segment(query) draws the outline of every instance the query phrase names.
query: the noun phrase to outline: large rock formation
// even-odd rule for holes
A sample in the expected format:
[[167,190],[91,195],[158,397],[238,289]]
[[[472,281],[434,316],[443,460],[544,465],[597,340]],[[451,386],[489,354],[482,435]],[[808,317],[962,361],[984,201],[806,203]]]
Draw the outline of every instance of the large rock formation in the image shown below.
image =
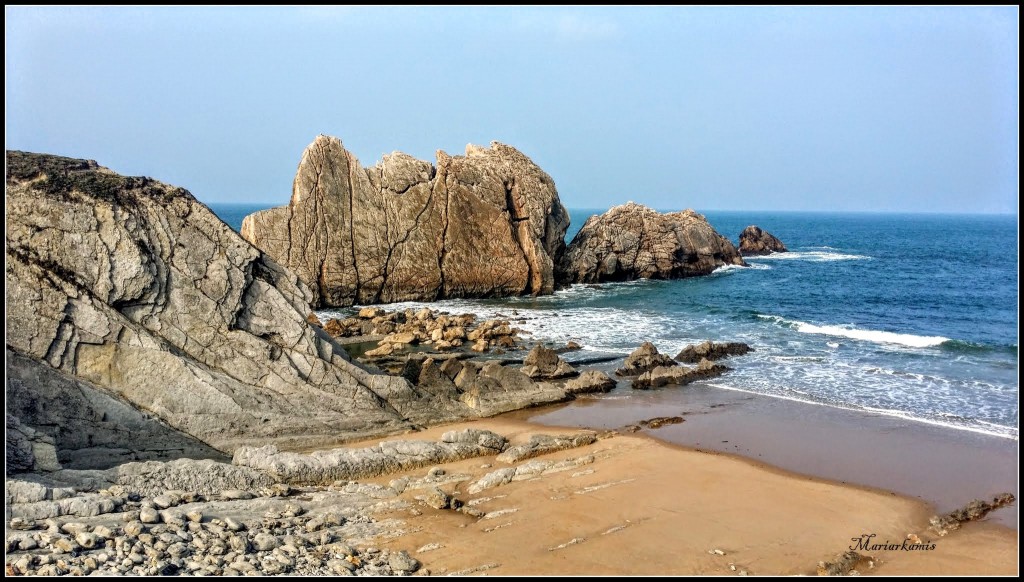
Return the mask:
[[764,255],[779,252],[788,252],[787,248],[779,239],[755,225],[752,225],[745,228],[740,235],[739,240],[739,250],[742,255]]
[[705,275],[724,265],[745,265],[734,244],[714,230],[703,216],[691,210],[663,214],[641,205],[631,202],[613,208],[602,215],[589,218],[568,247],[559,264],[559,281],[563,283],[596,283],[606,281],[625,281],[644,278],[666,279]]
[[553,266],[564,249],[564,236],[569,220],[551,178],[521,152],[494,141],[490,148],[468,145],[465,156],[451,156],[438,150],[436,166],[396,151],[371,168],[363,168],[337,138],[320,135],[305,151],[297,171],[290,205],[258,212],[245,218],[241,235],[296,274],[312,289],[314,305],[327,306],[465,297],[552,293],[555,285]]
[[423,424],[476,416],[535,402],[566,398],[563,390],[542,389],[527,380],[513,387],[496,380],[473,384],[474,398],[495,402],[485,409],[464,403],[465,396],[421,389],[401,378],[372,373],[352,362],[323,330],[306,322],[313,295],[298,279],[240,237],[186,191],[148,179],[121,176],[90,161],[8,151],[6,256],[7,348],[8,435],[14,437],[15,469],[53,468],[57,460],[79,459],[79,465],[111,465],[125,460],[217,455],[243,444],[271,444],[289,447],[336,442],[406,430]]

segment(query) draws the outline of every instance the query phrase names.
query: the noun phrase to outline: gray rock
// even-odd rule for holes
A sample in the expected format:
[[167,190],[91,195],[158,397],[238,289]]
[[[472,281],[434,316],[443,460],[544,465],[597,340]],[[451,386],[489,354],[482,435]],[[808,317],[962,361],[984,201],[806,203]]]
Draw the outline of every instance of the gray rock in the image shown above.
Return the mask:
[[739,239],[739,252],[743,255],[765,255],[778,252],[788,252],[787,248],[779,239],[755,225],[752,225],[745,228],[741,233]]
[[156,509],[149,507],[141,507],[139,514],[139,519],[142,523],[151,524],[159,523],[161,518],[160,514]]
[[420,562],[414,558],[411,557],[408,552],[404,551],[394,552],[389,555],[388,563],[393,571],[403,573],[408,573],[415,572],[420,566]]
[[516,469],[510,467],[496,470],[485,475],[468,487],[468,494],[476,494],[482,491],[511,482],[516,473]]
[[203,451],[232,450],[242,441],[285,441],[294,446],[320,442],[326,434],[358,438],[405,430],[437,416],[405,380],[374,374],[350,362],[346,354],[320,329],[306,322],[313,293],[293,275],[250,245],[186,191],[145,178],[122,177],[89,161],[11,151],[7,152],[7,409],[25,425],[50,431],[62,460],[89,456],[86,434],[99,438],[100,457],[109,457],[104,467],[124,460],[125,454],[108,454],[116,450],[166,457]]
[[49,492],[48,488],[41,484],[35,482],[16,479],[6,479],[5,496],[7,505],[14,503],[31,503],[46,500],[49,496]]
[[377,166],[365,170],[337,138],[319,135],[303,154],[296,176],[290,205],[254,213],[243,220],[242,235],[312,287],[314,304],[339,306],[412,300],[551,293],[555,286],[553,264],[563,250],[569,215],[560,202],[552,179],[518,150],[493,141],[490,148],[467,146],[465,157],[438,152],[436,166],[398,152],[385,156]]
[[606,281],[624,281],[644,278],[669,279],[705,275],[724,265],[745,265],[735,246],[711,227],[703,216],[691,210],[663,214],[641,205],[631,202],[611,209],[602,215],[590,217],[570,243],[558,266],[558,280],[562,283],[598,283]]
[[589,370],[584,372],[577,378],[569,380],[565,385],[565,391],[569,394],[593,393],[598,392],[604,393],[610,391],[616,387],[616,381],[603,372],[595,370]]
[[[236,465],[249,467],[265,472],[280,482],[309,483],[325,483],[335,481],[378,476],[414,468],[450,462],[480,456],[495,454],[506,441],[501,437],[487,431],[453,434],[446,433],[441,442],[415,441],[384,441],[373,447],[358,449],[342,448],[306,454],[278,451],[275,446],[257,447],[239,447],[235,452],[233,461]],[[444,442],[447,437],[455,442]]]
[[269,551],[278,547],[280,543],[277,537],[263,532],[259,532],[252,539],[252,547],[257,551]]
[[75,541],[82,547],[86,549],[92,549],[101,546],[105,543],[104,539],[94,533],[82,531],[75,536]]
[[511,447],[496,457],[497,462],[514,463],[529,458],[552,452],[589,445],[597,441],[596,433],[590,432],[584,432],[573,435],[561,435],[557,436],[543,435],[533,435],[528,443]]

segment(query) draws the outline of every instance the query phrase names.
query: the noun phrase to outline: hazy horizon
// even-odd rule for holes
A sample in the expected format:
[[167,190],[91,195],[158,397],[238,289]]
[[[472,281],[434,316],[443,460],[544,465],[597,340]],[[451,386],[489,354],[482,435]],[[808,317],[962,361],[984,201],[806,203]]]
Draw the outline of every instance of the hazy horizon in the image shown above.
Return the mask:
[[92,159],[123,174],[147,175],[187,189],[206,203],[285,205],[303,149],[320,133],[338,136],[366,167],[396,149],[433,162],[435,149],[461,155],[466,144],[500,141],[521,150],[552,176],[567,208],[606,208],[632,200],[659,209],[697,208],[704,211],[1018,214],[1018,7],[788,8],[117,8],[23,7],[5,8],[6,147]]

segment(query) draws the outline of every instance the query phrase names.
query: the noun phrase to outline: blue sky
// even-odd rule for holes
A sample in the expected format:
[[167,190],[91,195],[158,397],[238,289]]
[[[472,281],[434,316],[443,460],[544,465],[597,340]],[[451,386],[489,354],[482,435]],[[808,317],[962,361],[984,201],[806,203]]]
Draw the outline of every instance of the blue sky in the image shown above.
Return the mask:
[[338,136],[367,166],[394,149],[432,160],[436,149],[462,154],[466,143],[504,142],[516,146],[553,176],[566,206],[596,208],[633,200],[664,209],[1018,212],[1018,8],[388,8],[5,8],[6,147],[93,159],[121,173],[150,176],[185,187],[205,202],[286,203],[301,152],[319,132]]

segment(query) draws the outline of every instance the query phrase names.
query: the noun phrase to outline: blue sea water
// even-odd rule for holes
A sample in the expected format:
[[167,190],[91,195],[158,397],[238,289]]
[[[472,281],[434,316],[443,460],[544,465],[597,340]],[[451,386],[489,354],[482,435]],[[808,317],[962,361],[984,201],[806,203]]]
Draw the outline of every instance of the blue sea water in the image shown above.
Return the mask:
[[[1018,269],[1016,216],[731,212],[707,212],[706,217],[717,230],[735,241],[743,227],[754,223],[780,237],[792,252],[747,260],[751,267],[725,267],[706,277],[669,281],[642,281],[594,286],[578,285],[550,296],[484,300],[456,300],[433,303],[432,308],[491,316],[516,312],[527,321],[515,325],[533,333],[534,338],[553,342],[578,341],[587,351],[626,354],[647,339],[664,353],[675,354],[682,346],[707,339],[748,342],[756,351],[728,362],[735,370],[708,383],[719,387],[838,407],[864,410],[1017,439],[1019,422],[1018,339]],[[212,206],[226,222],[238,229],[243,215],[263,207]],[[572,210],[569,240],[589,215],[600,211]]]

